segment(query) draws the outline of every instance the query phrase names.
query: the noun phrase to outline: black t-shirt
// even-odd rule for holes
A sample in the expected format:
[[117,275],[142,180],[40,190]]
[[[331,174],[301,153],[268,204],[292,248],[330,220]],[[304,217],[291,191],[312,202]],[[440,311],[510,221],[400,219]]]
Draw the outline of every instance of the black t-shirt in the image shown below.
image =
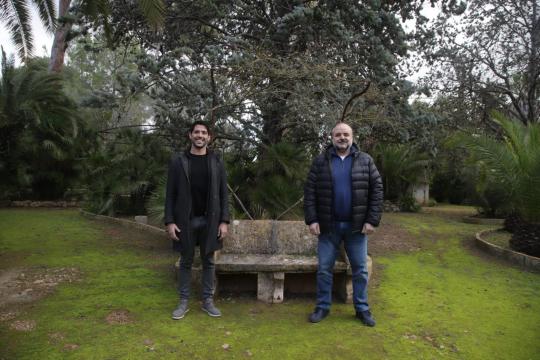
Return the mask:
[[192,216],[194,217],[206,215],[208,186],[209,181],[208,162],[208,158],[207,154],[203,155],[195,155],[188,152],[188,156],[190,169],[190,177],[192,201]]

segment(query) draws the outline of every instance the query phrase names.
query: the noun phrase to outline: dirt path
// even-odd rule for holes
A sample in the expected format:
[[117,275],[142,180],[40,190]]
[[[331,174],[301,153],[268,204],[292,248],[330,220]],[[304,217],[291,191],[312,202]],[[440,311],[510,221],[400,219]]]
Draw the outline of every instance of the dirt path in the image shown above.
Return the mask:
[[79,280],[81,276],[80,271],[75,268],[59,268],[32,267],[28,268],[16,268],[4,269],[0,271],[0,322],[11,321],[10,327],[16,330],[23,331],[29,331],[33,329],[35,325],[31,320],[27,321],[17,320],[13,321],[23,310],[25,306],[38,300],[52,293],[59,284],[65,282],[70,283]]
[[375,233],[369,236],[368,252],[374,256],[385,255],[395,252],[405,252],[416,251],[420,249],[419,241],[416,237],[412,235],[403,227],[397,224],[386,223],[383,221],[377,229]]

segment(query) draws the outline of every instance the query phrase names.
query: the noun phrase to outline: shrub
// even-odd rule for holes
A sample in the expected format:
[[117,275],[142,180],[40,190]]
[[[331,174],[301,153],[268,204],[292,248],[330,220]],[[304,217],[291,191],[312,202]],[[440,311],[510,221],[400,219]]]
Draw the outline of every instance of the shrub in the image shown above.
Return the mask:
[[399,204],[401,211],[408,212],[418,212],[421,208],[421,207],[415,200],[411,194],[407,194],[402,196],[399,201]]

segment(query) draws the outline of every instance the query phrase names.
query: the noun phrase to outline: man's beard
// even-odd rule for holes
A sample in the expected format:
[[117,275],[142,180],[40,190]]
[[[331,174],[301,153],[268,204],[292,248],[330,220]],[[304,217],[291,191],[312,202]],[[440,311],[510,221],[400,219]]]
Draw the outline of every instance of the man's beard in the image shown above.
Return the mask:
[[192,144],[195,148],[201,149],[207,146],[208,142],[204,140],[200,140],[202,143],[203,144],[198,144],[197,142],[198,140],[194,140],[193,139]]
[[336,149],[343,150],[349,150],[351,146],[352,145],[347,142],[337,142],[333,144]]

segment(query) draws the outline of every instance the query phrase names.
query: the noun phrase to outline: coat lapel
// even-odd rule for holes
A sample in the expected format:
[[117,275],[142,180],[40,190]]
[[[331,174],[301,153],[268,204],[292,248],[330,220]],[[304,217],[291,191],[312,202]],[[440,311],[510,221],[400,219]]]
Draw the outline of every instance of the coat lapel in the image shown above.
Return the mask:
[[181,153],[183,154],[180,154],[180,159],[183,169],[187,179],[187,183],[190,184],[189,164],[187,157],[185,153]]

